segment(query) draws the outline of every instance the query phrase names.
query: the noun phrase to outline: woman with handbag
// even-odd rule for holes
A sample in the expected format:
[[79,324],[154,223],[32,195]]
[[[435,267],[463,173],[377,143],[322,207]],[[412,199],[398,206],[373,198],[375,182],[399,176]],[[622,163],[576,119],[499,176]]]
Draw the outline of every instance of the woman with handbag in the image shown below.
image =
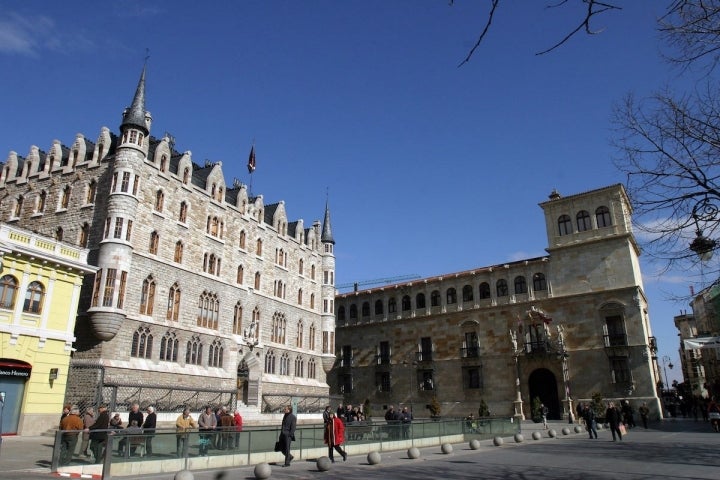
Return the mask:
[[324,443],[328,445],[328,456],[332,463],[334,462],[333,450],[337,451],[342,457],[345,462],[348,456],[341,446],[344,441],[345,426],[343,421],[338,418],[335,413],[329,412],[330,420],[325,424]]
[[616,440],[616,435],[622,442],[622,435],[621,431],[619,427],[621,423],[622,416],[620,410],[616,408],[613,402],[609,402],[606,412],[605,416],[605,420],[609,425],[612,434],[613,442],[617,441]]

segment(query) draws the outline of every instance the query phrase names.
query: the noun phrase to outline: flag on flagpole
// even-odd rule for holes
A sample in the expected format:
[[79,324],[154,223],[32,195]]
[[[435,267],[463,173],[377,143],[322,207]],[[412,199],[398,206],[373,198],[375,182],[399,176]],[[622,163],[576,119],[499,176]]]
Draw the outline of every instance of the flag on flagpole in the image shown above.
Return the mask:
[[251,174],[255,171],[256,167],[256,158],[254,149],[254,145],[253,145],[250,152],[247,165],[248,171]]

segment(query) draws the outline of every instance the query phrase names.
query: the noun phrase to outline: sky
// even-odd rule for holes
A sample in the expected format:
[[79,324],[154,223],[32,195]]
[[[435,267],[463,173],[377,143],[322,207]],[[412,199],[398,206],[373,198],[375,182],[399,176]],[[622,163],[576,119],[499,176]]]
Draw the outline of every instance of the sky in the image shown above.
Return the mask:
[[[0,11],[0,161],[12,150],[25,157],[33,144],[47,151],[55,138],[70,146],[78,132],[95,141],[104,125],[117,133],[123,109],[129,105],[147,56],[146,106],[153,116],[152,135],[172,134],[178,151],[190,150],[196,163],[221,161],[228,184],[236,177],[268,204],[284,200],[290,221],[322,219],[326,200],[330,205],[339,284],[413,275],[431,276],[544,255],[547,241],[541,204],[554,189],[566,196],[625,181],[612,162],[621,155],[613,146],[612,110],[629,92],[642,97],[664,87],[681,87],[685,80],[662,59],[655,21],[668,1],[617,0],[624,10],[609,12],[594,22],[595,35],[580,34],[548,55],[534,55],[560,40],[580,23],[584,9],[574,3],[548,10],[544,1],[502,1],[488,35],[469,63],[458,68],[483,28],[490,1],[448,0],[310,0],[174,1],[104,0],[62,2],[3,0]],[[660,358],[666,355],[679,367],[678,340],[672,317],[691,307],[668,298],[687,295],[695,280],[686,275],[656,275],[657,268],[642,257],[644,281]],[[245,164],[254,143],[258,168],[250,178]],[[682,378],[678,367],[667,371],[670,381]]]

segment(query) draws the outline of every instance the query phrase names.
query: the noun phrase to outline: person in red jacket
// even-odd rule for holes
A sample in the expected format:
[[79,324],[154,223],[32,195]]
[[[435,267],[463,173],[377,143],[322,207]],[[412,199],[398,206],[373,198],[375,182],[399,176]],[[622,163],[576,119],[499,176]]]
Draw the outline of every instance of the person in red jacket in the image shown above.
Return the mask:
[[234,447],[235,449],[239,449],[240,433],[243,427],[243,420],[241,415],[237,407],[234,411],[235,438]]
[[344,441],[345,426],[343,421],[337,417],[335,413],[330,413],[330,420],[325,424],[324,443],[328,445],[328,456],[334,464],[333,450],[337,451],[342,457],[345,462],[348,456],[341,446]]

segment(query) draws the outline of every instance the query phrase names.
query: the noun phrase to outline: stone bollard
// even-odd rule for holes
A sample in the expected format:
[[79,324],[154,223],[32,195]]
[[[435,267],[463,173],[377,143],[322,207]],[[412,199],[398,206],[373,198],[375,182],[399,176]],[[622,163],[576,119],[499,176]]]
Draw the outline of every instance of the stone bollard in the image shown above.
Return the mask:
[[367,460],[370,465],[375,465],[380,463],[381,461],[381,455],[377,451],[373,451],[367,454]]
[[478,450],[480,447],[480,441],[477,439],[472,439],[469,443],[470,448],[473,450]]
[[327,471],[330,469],[331,465],[331,461],[328,457],[324,456],[317,458],[316,463],[317,469],[322,472]]
[[499,436],[495,436],[493,440],[493,444],[496,446],[502,446],[504,442],[503,438]]
[[524,437],[521,433],[517,433],[514,435],[514,439],[516,443],[521,443],[524,441]]
[[576,433],[581,433],[583,429],[582,428],[582,427],[578,425],[574,427],[575,434]]
[[194,476],[192,472],[187,470],[182,470],[178,472],[174,475],[174,480],[194,480]]
[[557,433],[556,430],[552,429],[548,430],[548,437],[553,438],[557,437]]
[[535,440],[539,440],[542,438],[542,434],[538,431],[536,431],[532,433],[532,438]]
[[420,457],[420,453],[419,449],[415,447],[408,448],[407,455],[409,459],[416,459]]
[[569,435],[571,432],[571,430],[567,427],[563,427],[561,431],[563,435]]
[[256,479],[260,480],[264,480],[270,478],[272,471],[270,465],[267,463],[260,463],[255,466],[254,471],[254,475]]
[[449,454],[453,452],[453,448],[451,444],[449,443],[445,443],[441,445],[441,449],[442,453],[447,454]]

